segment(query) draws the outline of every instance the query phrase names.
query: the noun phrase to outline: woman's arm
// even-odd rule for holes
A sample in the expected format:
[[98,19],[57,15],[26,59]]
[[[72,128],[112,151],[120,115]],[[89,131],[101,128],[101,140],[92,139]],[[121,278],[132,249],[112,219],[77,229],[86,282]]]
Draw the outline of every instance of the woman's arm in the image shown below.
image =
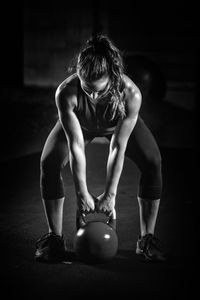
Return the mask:
[[78,119],[75,113],[74,114],[74,109],[76,101],[76,96],[72,95],[67,95],[62,91],[56,93],[56,103],[58,111],[59,119],[62,125],[65,132],[68,143],[69,149],[69,153],[70,165],[73,176],[78,202],[79,208],[81,212],[87,211],[94,210],[94,200],[88,191],[86,180],[86,168],[85,145],[82,130]]
[[140,109],[141,103],[141,94],[139,90],[133,85],[132,87],[128,87],[126,93],[126,117],[122,120],[120,120],[113,135],[111,140],[108,158],[107,165],[107,175],[106,182],[105,191],[104,195],[108,197],[115,197],[117,193],[117,189],[122,170],[123,168],[125,152],[130,135],[134,128],[137,121],[138,115]]

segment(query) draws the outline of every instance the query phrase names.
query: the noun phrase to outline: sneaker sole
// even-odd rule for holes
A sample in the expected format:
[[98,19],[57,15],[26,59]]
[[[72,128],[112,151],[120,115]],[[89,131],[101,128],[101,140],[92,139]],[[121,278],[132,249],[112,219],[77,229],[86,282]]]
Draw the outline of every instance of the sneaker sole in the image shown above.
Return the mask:
[[152,259],[145,254],[142,250],[138,249],[136,249],[136,253],[138,257],[139,257],[141,261],[149,261],[147,262],[154,261]]
[[141,261],[150,262],[156,262],[154,263],[159,262],[157,263],[161,262],[165,262],[166,261],[166,257],[165,259],[164,257],[159,259],[153,258],[152,258],[147,255],[141,250],[137,248],[136,251],[137,256],[139,257]]
[[47,262],[51,263],[62,262],[65,258],[65,254],[66,252],[63,253],[56,257],[49,257],[48,254],[43,253],[41,254],[36,251],[35,256],[35,260],[39,262],[44,262],[49,263]]

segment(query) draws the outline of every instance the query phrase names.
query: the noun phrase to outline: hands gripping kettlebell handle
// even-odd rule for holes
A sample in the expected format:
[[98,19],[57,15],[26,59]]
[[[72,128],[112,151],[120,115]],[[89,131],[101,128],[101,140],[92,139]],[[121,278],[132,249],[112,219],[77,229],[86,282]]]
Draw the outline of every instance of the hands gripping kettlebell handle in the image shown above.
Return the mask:
[[[82,215],[77,209],[76,218],[76,228],[77,230],[85,226],[87,222],[86,218],[86,214],[82,213]],[[116,214],[115,209],[110,215],[109,213],[109,217],[105,212],[106,220],[106,222],[104,222],[110,226],[110,227],[116,231]]]

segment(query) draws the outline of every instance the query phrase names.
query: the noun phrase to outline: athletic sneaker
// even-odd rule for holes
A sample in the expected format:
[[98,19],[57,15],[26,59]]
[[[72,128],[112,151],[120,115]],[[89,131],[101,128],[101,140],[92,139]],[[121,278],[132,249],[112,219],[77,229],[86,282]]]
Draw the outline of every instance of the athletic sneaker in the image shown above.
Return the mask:
[[146,234],[145,236],[141,237],[138,238],[136,250],[136,254],[139,255],[142,260],[147,261],[159,262],[167,260],[162,250],[161,249],[161,243],[159,239],[157,238],[152,234]]
[[36,243],[36,247],[35,258],[37,261],[50,262],[58,262],[64,260],[66,249],[65,241],[64,240],[62,235],[62,237],[51,232],[46,234],[39,239]]

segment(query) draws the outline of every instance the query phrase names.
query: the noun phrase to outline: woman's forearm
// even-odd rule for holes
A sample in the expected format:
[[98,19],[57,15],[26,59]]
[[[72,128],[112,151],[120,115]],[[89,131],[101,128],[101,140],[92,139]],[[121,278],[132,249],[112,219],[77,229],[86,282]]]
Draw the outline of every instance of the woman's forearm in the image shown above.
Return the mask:
[[135,124],[136,124],[138,115],[134,115],[134,117],[128,117],[128,116],[123,120],[118,123],[116,130],[112,137],[110,145],[110,150],[108,158],[107,167],[107,176],[105,193],[112,195],[116,195],[117,193],[117,189],[122,170],[123,169],[125,153],[129,137],[134,128]]
[[81,146],[77,144],[74,144],[74,145],[70,147],[70,165],[73,176],[76,192],[79,195],[83,195],[88,192],[87,188],[86,177],[86,159],[85,154],[84,147]]
[[119,181],[123,167],[124,161],[124,151],[121,149],[117,147],[113,148],[115,149],[110,150],[109,157],[108,155],[107,169],[107,173],[106,184],[105,193],[111,195],[116,195],[117,193],[117,189]]
[[85,147],[84,140],[80,124],[75,114],[71,111],[68,111],[64,114],[59,114],[61,122],[62,125],[65,132],[68,143],[69,149],[69,157],[70,165],[73,176],[75,187],[75,188],[77,195],[83,196],[84,195],[88,192],[87,188],[86,179],[86,166]]

